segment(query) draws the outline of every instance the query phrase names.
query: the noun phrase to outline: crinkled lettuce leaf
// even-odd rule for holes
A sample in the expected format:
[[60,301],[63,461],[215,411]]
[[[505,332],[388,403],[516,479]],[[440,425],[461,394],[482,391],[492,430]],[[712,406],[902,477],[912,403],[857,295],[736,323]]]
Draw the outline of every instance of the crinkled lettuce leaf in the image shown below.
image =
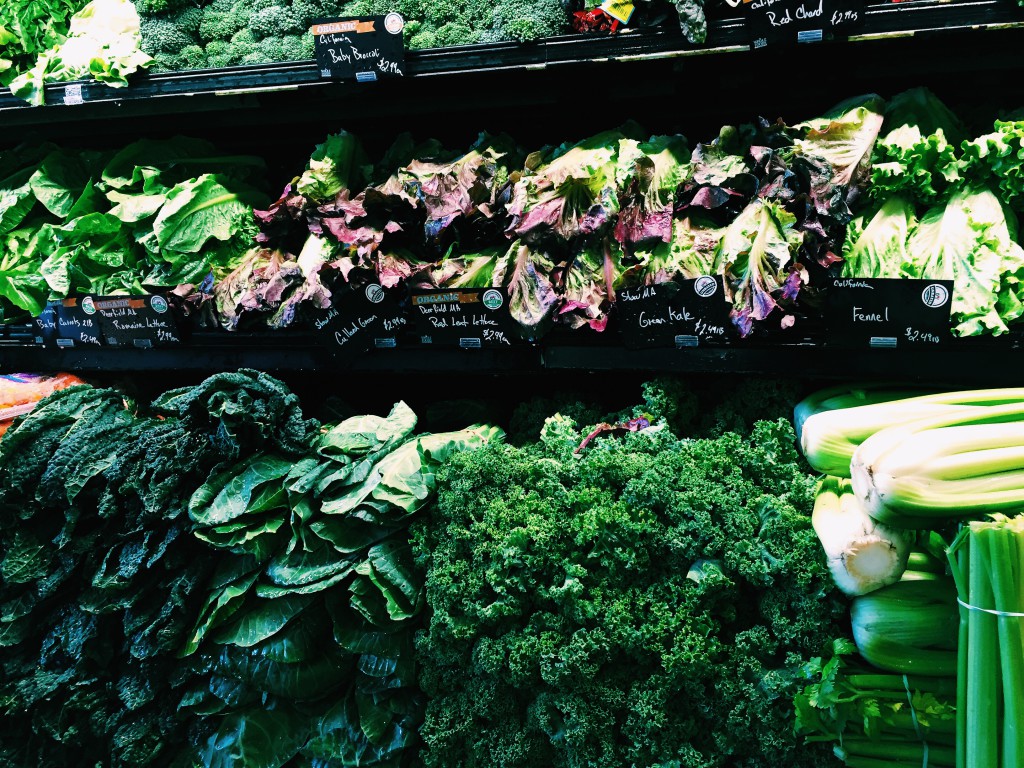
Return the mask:
[[875,200],[883,200],[892,194],[905,194],[920,204],[929,205],[937,201],[959,177],[954,149],[963,141],[964,130],[960,121],[929,89],[921,87],[906,91],[893,98],[887,106],[881,135],[875,146],[872,160],[870,193]]
[[685,137],[678,135],[654,136],[644,143],[634,139],[622,139],[619,144],[616,177],[619,201],[619,211],[614,230],[615,239],[624,246],[656,240],[671,241],[672,219],[676,192],[680,184],[688,176],[690,155]]
[[1024,120],[996,120],[993,132],[962,144],[962,157],[959,164],[959,171],[965,179],[975,184],[984,183],[997,187],[1004,202],[1018,211],[1024,210]]
[[638,262],[624,271],[621,283],[628,287],[656,284],[696,278],[711,273],[716,259],[716,250],[725,229],[701,222],[694,216],[673,220],[671,243],[655,243],[651,248],[635,251],[632,258]]
[[797,134],[794,145],[798,153],[826,160],[832,167],[832,184],[850,187],[858,187],[867,181],[873,148],[883,123],[883,100],[876,95],[872,94],[847,100],[834,107],[820,117],[793,126]]
[[844,252],[843,277],[898,278],[903,276],[904,265],[911,259],[907,249],[908,239],[917,222],[913,206],[904,197],[892,196],[865,222],[858,222],[848,234],[847,248]]
[[512,217],[509,233],[533,241],[546,236],[569,240],[578,236],[598,233],[611,224],[618,209],[616,182],[617,160],[620,142],[628,138],[641,139],[638,126],[628,124],[621,129],[602,132],[574,145],[564,144],[552,150],[535,152],[527,157],[522,178],[515,184],[508,210]]
[[[971,336],[985,333],[998,335],[1008,331],[1008,324],[1021,316],[1021,309],[1015,277],[1024,267],[1024,251],[1016,242],[1017,222],[1014,216],[991,190],[983,187],[965,187],[953,195],[946,204],[933,207],[924,214],[908,242],[909,261],[907,270],[910,277],[953,280],[954,284],[952,306],[954,333],[960,336]],[[999,296],[1005,284],[1007,295]]]

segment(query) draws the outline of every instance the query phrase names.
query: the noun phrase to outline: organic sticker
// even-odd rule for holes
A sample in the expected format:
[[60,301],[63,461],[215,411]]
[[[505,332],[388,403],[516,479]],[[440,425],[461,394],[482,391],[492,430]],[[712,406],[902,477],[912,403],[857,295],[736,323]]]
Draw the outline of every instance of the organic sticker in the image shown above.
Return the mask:
[[385,294],[382,288],[379,284],[369,284],[365,290],[365,296],[371,303],[376,304],[384,300]]
[[404,28],[404,19],[398,12],[393,12],[386,15],[384,24],[386,31],[392,34],[400,34]]
[[928,285],[922,292],[922,300],[925,305],[930,308],[938,308],[944,306],[949,299],[949,292],[945,286],[936,283]]
[[708,276],[702,276],[695,281],[694,286],[695,293],[702,298],[707,298],[715,294],[717,287],[717,282],[714,277]]
[[160,296],[153,296],[150,300],[150,305],[154,311],[161,314],[166,313],[169,307],[168,303],[164,297]]
[[485,292],[482,298],[482,302],[485,307],[490,310],[495,310],[501,307],[503,303],[503,299],[501,293],[496,290],[492,289]]
[[83,311],[87,314],[92,315],[97,311],[92,297],[87,296],[82,299],[81,304]]

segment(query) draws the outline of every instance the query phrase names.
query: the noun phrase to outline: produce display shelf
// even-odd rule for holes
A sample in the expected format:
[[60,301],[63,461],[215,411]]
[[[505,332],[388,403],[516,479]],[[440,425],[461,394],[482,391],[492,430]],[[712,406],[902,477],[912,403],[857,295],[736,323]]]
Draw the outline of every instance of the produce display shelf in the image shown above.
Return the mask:
[[[118,116],[117,110],[135,102],[144,102],[147,115],[190,111],[198,105],[187,97],[250,97],[278,91],[327,91],[340,88],[367,90],[364,84],[341,84],[322,79],[314,62],[307,61],[136,76],[128,88],[115,89],[93,82],[49,85],[46,89],[47,106],[34,108],[8,94],[0,95],[0,108],[5,125],[43,123],[52,120]],[[749,51],[749,35],[743,18],[711,19],[706,45],[689,45],[678,30],[672,27],[630,31],[615,35],[569,35],[525,44],[501,43],[407,52],[406,80],[436,76],[531,71],[569,65],[652,60]],[[918,0],[909,2],[876,4],[866,7],[864,24],[852,42],[913,36],[922,33],[961,31],[966,34],[985,29],[1024,29],[1024,10],[1012,0],[966,0],[954,1]],[[100,113],[90,114],[92,106],[101,107]]]
[[530,374],[546,371],[619,372],[661,372],[707,374],[743,374],[829,380],[885,379],[939,383],[1009,385],[1024,380],[1024,347],[1018,342],[965,343],[923,348],[855,349],[807,344],[756,344],[728,347],[628,350],[618,346],[553,344],[506,349],[408,348],[374,350],[356,357],[335,357],[329,348],[307,340],[276,341],[268,338],[261,343],[194,343],[183,347],[150,349],[86,348],[56,350],[25,346],[0,346],[0,374],[20,371],[119,372],[152,373],[162,371],[200,372],[249,368],[271,371],[336,371],[374,373]]

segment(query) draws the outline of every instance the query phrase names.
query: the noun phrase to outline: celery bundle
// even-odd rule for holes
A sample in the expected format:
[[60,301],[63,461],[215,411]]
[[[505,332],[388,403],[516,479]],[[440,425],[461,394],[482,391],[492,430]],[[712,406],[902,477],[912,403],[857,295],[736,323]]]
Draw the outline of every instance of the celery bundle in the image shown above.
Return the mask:
[[956,682],[952,677],[930,677],[876,672],[859,663],[849,641],[836,640],[833,657],[824,664],[819,658],[808,666],[815,681],[795,697],[796,732],[810,742],[834,742],[834,752],[849,768],[901,768],[905,766],[937,768],[952,768],[955,764],[955,710]]
[[973,522],[963,528],[949,551],[961,603],[960,608],[957,709],[957,768],[1020,768],[1024,763],[1024,516],[1010,518],[993,514],[991,521]]

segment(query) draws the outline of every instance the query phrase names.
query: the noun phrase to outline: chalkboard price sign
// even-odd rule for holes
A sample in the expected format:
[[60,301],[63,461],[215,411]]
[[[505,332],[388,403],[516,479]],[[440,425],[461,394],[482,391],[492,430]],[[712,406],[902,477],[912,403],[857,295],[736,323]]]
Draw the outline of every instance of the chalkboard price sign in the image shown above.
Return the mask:
[[181,340],[176,323],[167,300],[160,295],[118,296],[86,296],[93,308],[106,344],[111,346],[147,348],[180,344]]
[[725,298],[724,287],[721,277],[704,276],[696,279],[619,290],[616,295],[623,343],[627,348],[680,347],[728,343],[731,326],[729,315],[730,306]]
[[397,346],[397,336],[408,326],[408,319],[393,294],[387,292],[378,284],[372,283],[360,288],[355,288],[335,296],[332,306],[325,310],[317,310],[314,314],[314,329],[321,341],[337,356],[349,356],[361,354],[372,348],[391,348]]
[[61,347],[102,346],[102,333],[92,297],[86,296],[79,298],[68,298],[54,305],[56,316],[56,344]]
[[825,318],[828,343],[843,346],[868,346],[886,348],[932,346],[950,340],[950,319],[953,282],[948,280],[922,280],[875,278],[841,278],[833,280],[826,299]]
[[752,47],[758,49],[777,44],[820,42],[831,37],[851,35],[863,22],[864,14],[863,0],[742,0]]
[[411,299],[413,319],[422,344],[436,346],[455,346],[465,348],[485,348],[508,347],[522,342],[520,327],[510,315],[507,296],[503,290],[490,288],[486,289],[446,289],[427,291],[413,291]]
[[323,78],[364,82],[386,77],[403,77],[405,67],[403,38],[404,20],[399,13],[391,13],[384,16],[372,16],[336,19],[318,19],[310,29],[314,39],[317,62]]

